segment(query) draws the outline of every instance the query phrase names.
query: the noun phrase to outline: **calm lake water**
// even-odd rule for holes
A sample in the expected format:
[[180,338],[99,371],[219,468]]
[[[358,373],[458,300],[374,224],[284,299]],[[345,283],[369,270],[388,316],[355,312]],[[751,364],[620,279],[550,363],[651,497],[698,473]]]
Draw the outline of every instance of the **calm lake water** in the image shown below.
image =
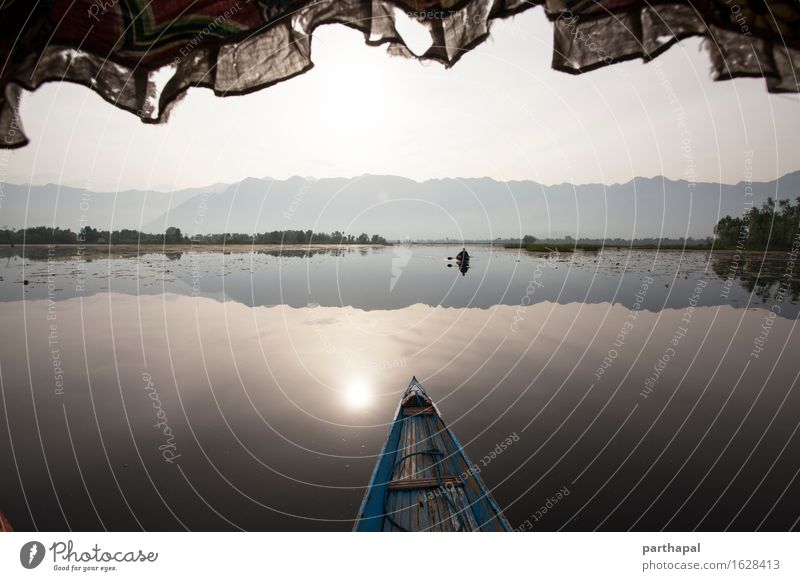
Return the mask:
[[[243,245],[226,252],[179,251],[122,257],[101,249],[79,256],[74,247],[48,251],[47,247],[0,249],[0,300],[47,299],[49,292],[56,300],[112,292],[140,295],[170,293],[237,302],[250,306],[288,305],[296,308],[314,305],[374,310],[397,309],[417,304],[464,308],[486,308],[496,305],[517,305],[527,293],[533,303],[617,303],[632,309],[637,302],[642,309],[683,308],[698,279],[705,279],[709,285],[698,299],[701,306],[729,305],[745,308],[773,301],[782,280],[789,285],[780,315],[796,319],[800,292],[800,273],[786,278],[786,253],[749,254],[666,251],[631,251],[611,249],[600,252],[581,252],[544,255],[472,245],[469,269],[464,275],[448,256],[454,256],[461,247],[416,245],[379,248],[327,248],[279,250],[262,247],[254,251]],[[636,298],[642,282],[648,275],[654,279],[643,301]],[[47,280],[55,275],[58,284],[49,290]],[[527,291],[533,279],[536,293]]]
[[[799,527],[800,404],[797,320],[800,281],[786,254],[748,255],[613,250],[548,256],[470,246],[470,269],[463,275],[448,258],[460,249],[443,245],[360,249],[149,253],[138,256],[76,255],[71,251],[5,249],[0,266],[0,386],[2,401],[0,452],[0,507],[17,529],[76,530],[350,530],[401,393],[413,374],[420,379],[463,444],[513,526],[544,530],[785,530]],[[511,435],[515,442],[499,454],[494,449]]]

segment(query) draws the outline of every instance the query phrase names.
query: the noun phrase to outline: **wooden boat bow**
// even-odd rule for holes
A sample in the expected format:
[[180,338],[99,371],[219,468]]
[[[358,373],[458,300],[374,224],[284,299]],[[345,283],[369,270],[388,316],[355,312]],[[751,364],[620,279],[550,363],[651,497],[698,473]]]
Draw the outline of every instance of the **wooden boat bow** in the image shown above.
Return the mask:
[[439,411],[415,376],[403,394],[386,442],[380,454],[354,526],[354,531],[510,531],[511,527],[494,500],[479,475],[480,468],[469,461],[465,451],[451,430],[444,422]]

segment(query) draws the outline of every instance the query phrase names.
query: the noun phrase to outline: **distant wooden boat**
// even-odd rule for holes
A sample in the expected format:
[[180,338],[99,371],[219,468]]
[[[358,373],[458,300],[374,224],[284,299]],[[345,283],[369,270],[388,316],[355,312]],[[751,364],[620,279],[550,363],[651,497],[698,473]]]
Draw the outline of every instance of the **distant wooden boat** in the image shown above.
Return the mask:
[[510,531],[511,527],[478,474],[479,469],[471,463],[461,445],[442,419],[438,410],[414,376],[403,395],[388,437],[375,468],[354,527],[354,531]]

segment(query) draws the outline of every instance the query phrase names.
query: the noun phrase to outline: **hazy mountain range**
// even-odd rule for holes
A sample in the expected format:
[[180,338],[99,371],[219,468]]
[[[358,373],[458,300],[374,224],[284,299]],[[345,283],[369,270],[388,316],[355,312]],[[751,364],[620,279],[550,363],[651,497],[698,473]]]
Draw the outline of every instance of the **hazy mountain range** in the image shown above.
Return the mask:
[[719,215],[740,215],[750,202],[760,205],[768,197],[793,199],[800,195],[800,170],[769,182],[724,184],[655,178],[636,178],[624,184],[562,184],[546,186],[530,181],[501,182],[489,178],[469,179],[436,179],[419,182],[396,176],[365,175],[355,178],[290,178],[286,180],[248,178],[240,182],[166,192],[130,190],[116,193],[94,192],[68,186],[3,184],[0,193],[0,227],[20,228],[26,225],[52,225],[78,230],[85,223],[102,230],[129,228],[161,233],[168,226],[179,226],[185,234],[233,232],[248,233],[290,229],[378,233],[390,239],[487,239],[513,237],[528,233],[540,237],[640,238],[689,236],[699,238],[710,235]]

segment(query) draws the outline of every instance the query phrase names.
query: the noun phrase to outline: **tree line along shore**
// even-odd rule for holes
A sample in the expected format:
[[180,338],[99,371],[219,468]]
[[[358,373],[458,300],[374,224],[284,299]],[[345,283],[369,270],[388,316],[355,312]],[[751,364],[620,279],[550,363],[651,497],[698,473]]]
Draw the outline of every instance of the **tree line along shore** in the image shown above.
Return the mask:
[[[743,251],[786,250],[796,248],[800,242],[800,196],[793,203],[787,199],[776,201],[770,198],[762,206],[749,208],[739,217],[725,216],[713,227],[714,235],[703,239],[685,238],[592,239],[588,238],[574,239],[568,236],[561,239],[538,239],[532,235],[525,235],[520,239],[498,239],[490,242],[514,249],[518,248],[533,252],[550,252],[597,251],[603,248],[679,250],[738,250]],[[161,234],[145,233],[134,229],[99,230],[87,225],[76,232],[58,227],[37,226],[19,229],[0,229],[0,244],[56,244],[73,245],[77,244],[182,245],[299,245],[317,244],[350,245],[390,245],[384,236],[364,233],[354,235],[339,231],[328,233],[309,230],[285,230],[251,234],[241,233],[224,233],[186,236],[176,227],[169,227]]]
[[387,239],[377,234],[371,235],[364,233],[355,235],[337,231],[330,233],[296,230],[274,231],[254,234],[236,233],[206,234],[186,237],[178,227],[170,227],[162,234],[146,233],[130,229],[124,229],[113,231],[99,230],[86,225],[77,232],[57,227],[36,226],[17,230],[9,229],[0,230],[0,244],[61,244],[74,245],[78,244],[181,245],[204,245],[269,244],[276,245],[314,244],[359,245],[388,245]]
[[800,196],[793,203],[786,198],[776,202],[771,197],[760,208],[755,206],[747,210],[739,217],[724,216],[714,227],[714,235],[704,239],[686,238],[641,238],[632,240],[612,239],[593,239],[583,238],[576,240],[571,238],[539,240],[529,234],[516,243],[507,243],[505,248],[521,248],[531,252],[572,252],[576,250],[597,251],[603,248],[678,250],[737,250],[741,251],[796,250],[800,244]]

